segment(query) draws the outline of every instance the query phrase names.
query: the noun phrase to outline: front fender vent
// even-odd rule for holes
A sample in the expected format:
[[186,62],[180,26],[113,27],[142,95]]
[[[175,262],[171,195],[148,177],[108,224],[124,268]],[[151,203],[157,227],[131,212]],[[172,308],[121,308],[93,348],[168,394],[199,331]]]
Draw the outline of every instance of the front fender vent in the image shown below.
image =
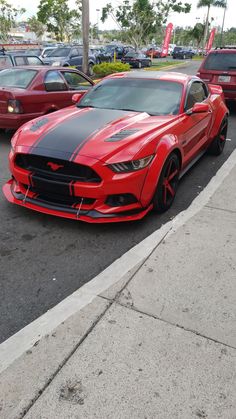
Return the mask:
[[127,130],[126,129],[122,130],[110,137],[104,140],[107,142],[114,142],[119,141],[132,135],[139,131],[139,129],[131,129]]

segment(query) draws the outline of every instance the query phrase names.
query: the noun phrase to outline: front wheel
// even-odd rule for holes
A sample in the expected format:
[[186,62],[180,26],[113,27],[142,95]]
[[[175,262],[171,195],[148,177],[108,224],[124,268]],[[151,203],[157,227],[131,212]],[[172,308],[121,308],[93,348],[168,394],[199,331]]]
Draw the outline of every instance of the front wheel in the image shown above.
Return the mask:
[[174,200],[178,186],[180,169],[180,162],[178,156],[174,153],[170,154],[165,163],[162,170],[158,183],[153,199],[153,209],[158,212],[164,212],[168,210],[171,206]]
[[218,156],[219,155],[222,153],[226,142],[228,126],[228,119],[229,118],[225,117],[222,123],[218,133],[216,137],[215,137],[210,145],[208,150],[210,154]]

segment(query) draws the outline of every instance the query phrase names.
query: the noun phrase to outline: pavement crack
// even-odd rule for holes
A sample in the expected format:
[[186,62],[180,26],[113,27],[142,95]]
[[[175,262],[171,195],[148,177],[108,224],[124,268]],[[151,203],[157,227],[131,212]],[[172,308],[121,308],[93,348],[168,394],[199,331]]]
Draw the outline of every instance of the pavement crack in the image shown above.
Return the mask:
[[69,353],[47,381],[44,385],[38,392],[38,393],[30,402],[27,408],[25,408],[23,412],[22,411],[18,417],[18,419],[21,419],[25,417],[25,416],[45,391],[61,370],[77,350],[80,346],[90,334],[92,331],[104,316],[111,306],[113,302],[111,301],[110,301],[106,308],[103,311],[92,324],[84,335],[78,342],[75,346]]
[[134,306],[126,305],[120,302],[121,301],[116,301],[116,304],[120,305],[120,306],[129,309],[127,310],[132,310],[138,313],[143,315],[154,319],[183,330],[190,333],[195,335],[211,341],[215,343],[220,344],[229,348],[232,349],[236,350],[236,347],[233,346],[221,341],[219,341],[194,330],[189,328],[187,328],[177,323],[173,323],[167,320],[149,313],[147,313],[141,310]]
[[208,205],[206,205],[207,208],[214,209],[220,211],[222,211],[227,212],[233,214],[231,213],[235,214],[236,212],[236,211],[223,208],[216,207]]

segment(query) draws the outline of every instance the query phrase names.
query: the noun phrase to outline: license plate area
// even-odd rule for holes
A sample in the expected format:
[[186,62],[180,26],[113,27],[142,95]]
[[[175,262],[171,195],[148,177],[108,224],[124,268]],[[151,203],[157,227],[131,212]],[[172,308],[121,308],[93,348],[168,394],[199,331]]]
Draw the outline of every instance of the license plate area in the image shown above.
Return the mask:
[[221,75],[218,77],[218,81],[220,82],[229,83],[231,80],[231,76]]

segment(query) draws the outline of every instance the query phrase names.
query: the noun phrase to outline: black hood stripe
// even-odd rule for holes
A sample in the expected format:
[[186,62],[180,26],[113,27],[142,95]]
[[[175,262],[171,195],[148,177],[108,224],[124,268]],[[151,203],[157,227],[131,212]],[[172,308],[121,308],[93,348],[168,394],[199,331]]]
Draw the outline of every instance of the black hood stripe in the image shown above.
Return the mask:
[[56,158],[62,158],[72,160],[83,146],[92,136],[96,132],[102,129],[107,124],[130,114],[130,112],[118,110],[98,109],[91,109],[81,113],[59,124],[57,126],[40,138],[38,140],[31,150],[31,154],[41,155]]

